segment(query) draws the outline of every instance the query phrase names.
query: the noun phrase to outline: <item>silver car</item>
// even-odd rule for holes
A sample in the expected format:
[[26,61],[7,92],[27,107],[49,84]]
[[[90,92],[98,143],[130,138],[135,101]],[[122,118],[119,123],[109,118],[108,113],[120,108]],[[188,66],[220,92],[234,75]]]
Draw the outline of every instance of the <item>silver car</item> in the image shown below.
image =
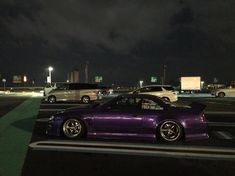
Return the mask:
[[47,101],[50,103],[54,103],[58,101],[81,101],[86,104],[90,102],[98,99],[98,91],[99,93],[98,85],[94,84],[80,83],[65,83],[63,84],[62,84],[58,87],[50,92],[48,94],[45,99]]

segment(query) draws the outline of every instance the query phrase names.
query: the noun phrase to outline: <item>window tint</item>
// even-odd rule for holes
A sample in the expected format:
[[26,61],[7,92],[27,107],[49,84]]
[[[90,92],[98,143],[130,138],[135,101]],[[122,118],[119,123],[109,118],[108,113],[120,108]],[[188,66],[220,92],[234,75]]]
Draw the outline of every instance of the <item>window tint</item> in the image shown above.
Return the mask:
[[141,109],[146,110],[163,110],[163,107],[162,107],[156,102],[150,99],[148,99],[144,98],[141,103]]
[[68,90],[69,89],[69,85],[67,84],[62,84],[58,85],[56,89],[61,90]]
[[90,89],[98,89],[98,85],[96,84],[87,84],[73,83],[75,84],[70,84],[70,89],[73,90]]
[[150,92],[151,91],[149,87],[146,87],[139,89],[139,92]]
[[125,97],[123,98],[122,98],[118,100],[115,102],[114,103],[111,107],[113,109],[138,109],[139,105],[139,104],[141,100],[140,98],[133,98]]
[[173,87],[167,86],[162,87],[166,90],[170,91],[174,91]]
[[155,87],[150,87],[148,88],[152,91],[162,91],[162,88],[157,86]]

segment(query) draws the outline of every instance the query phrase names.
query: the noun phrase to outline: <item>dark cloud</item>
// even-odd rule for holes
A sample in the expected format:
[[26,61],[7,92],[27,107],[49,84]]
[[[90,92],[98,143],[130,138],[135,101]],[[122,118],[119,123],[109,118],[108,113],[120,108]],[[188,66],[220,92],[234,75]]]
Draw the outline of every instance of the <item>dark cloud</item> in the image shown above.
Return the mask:
[[82,78],[85,61],[90,60],[90,72],[91,77],[97,74],[103,75],[105,81],[127,84],[134,84],[140,79],[148,79],[152,75],[161,75],[163,62],[168,65],[167,75],[169,80],[177,80],[180,75],[201,75],[210,82],[214,76],[226,81],[234,79],[232,72],[235,54],[235,10],[235,1],[231,0],[167,0],[131,0],[127,1],[119,0],[29,0],[21,1],[17,0],[0,0],[0,65],[9,64],[9,69],[2,68],[3,71],[17,73],[26,72],[41,80],[45,78],[45,69],[43,75],[41,71],[51,64],[55,66],[55,78],[60,81],[66,79],[66,73],[74,68],[80,69]]
[[[60,0],[50,0],[46,1],[42,1],[36,9],[31,6],[28,7],[34,12],[32,15],[25,14],[25,9],[15,17],[10,17],[6,18],[5,23],[10,32],[17,37],[26,37],[37,36],[42,38],[50,44],[60,47],[65,47],[69,45],[71,41],[79,41],[91,45],[98,45],[118,51],[127,51],[132,48],[141,41],[155,40],[162,41],[164,37],[169,31],[169,22],[172,16],[180,9],[180,4],[173,0],[169,1],[152,1],[146,2],[143,0],[138,1],[136,0],[126,1],[124,4],[123,1],[76,1],[70,0],[66,1]],[[24,4],[28,4],[26,0]],[[24,7],[27,5],[21,5]]]

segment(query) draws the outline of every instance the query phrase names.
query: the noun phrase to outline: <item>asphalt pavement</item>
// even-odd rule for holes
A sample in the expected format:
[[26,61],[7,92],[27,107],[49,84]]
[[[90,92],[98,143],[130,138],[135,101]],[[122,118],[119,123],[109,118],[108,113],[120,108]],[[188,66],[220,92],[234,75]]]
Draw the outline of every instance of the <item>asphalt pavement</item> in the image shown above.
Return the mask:
[[32,132],[34,123],[37,116],[40,103],[40,99],[36,97],[32,97],[30,96],[26,97],[22,97],[0,96],[0,100],[2,100],[0,104],[0,112],[5,115],[1,116],[0,121],[0,176],[15,176],[20,175],[24,160],[31,137]]
[[[204,140],[189,142],[181,142],[168,145],[164,143],[158,142],[151,144],[146,142],[105,140],[84,140],[80,141],[70,140],[66,140],[62,138],[51,138],[45,135],[45,131],[46,123],[49,117],[58,111],[71,107],[77,106],[84,109],[86,105],[73,103],[64,103],[52,104],[42,103],[40,107],[30,143],[22,172],[22,176],[51,175],[125,175],[148,175],[152,174],[165,175],[225,175],[235,175],[235,98],[225,99],[217,99],[209,97],[203,98],[180,98],[179,104],[190,104],[193,100],[207,105],[205,112],[209,127],[209,133],[210,137],[208,140]],[[109,98],[102,100],[106,102]]]
[[[0,96],[0,155],[0,176],[11,176],[20,175],[24,176],[51,175],[116,175],[148,175],[152,174],[165,175],[228,175],[230,176],[235,175],[235,98],[193,97],[180,97],[178,104],[190,104],[193,100],[207,105],[205,112],[209,127],[210,139],[190,142],[181,142],[168,145],[160,142],[152,143],[141,141],[94,140],[84,140],[80,141],[72,140],[67,140],[63,138],[51,138],[45,135],[45,131],[46,123],[49,117],[58,111],[76,106],[86,109],[86,105],[76,103],[65,103],[61,102],[57,104],[40,103],[40,98],[28,96],[14,97],[16,96]],[[99,102],[107,101],[112,97],[106,97]]]
[[12,110],[27,99],[28,98],[30,97],[22,97],[6,96],[0,96],[0,118],[4,115],[11,111]]

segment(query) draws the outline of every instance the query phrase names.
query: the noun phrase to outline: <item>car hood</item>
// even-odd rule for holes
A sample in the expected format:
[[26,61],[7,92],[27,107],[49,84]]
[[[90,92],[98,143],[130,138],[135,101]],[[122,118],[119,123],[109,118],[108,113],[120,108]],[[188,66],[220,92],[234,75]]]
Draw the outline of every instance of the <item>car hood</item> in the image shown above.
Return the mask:
[[65,114],[70,113],[83,113],[92,112],[97,109],[97,106],[98,108],[99,104],[90,104],[92,105],[88,105],[83,107],[78,106],[80,107],[74,107],[66,109],[63,111],[61,112],[63,113],[67,113]]

